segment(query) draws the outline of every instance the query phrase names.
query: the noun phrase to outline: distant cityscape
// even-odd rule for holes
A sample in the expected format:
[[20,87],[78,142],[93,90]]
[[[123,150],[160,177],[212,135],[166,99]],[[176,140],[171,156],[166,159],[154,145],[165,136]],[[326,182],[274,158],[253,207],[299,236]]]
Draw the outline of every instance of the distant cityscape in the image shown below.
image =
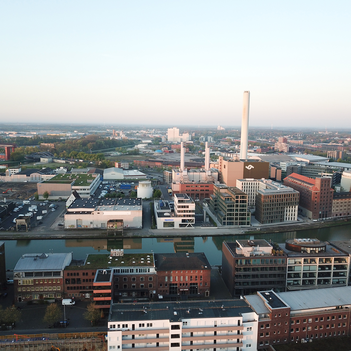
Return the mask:
[[[239,236],[238,240],[222,242],[222,266],[212,267],[204,253],[187,251],[184,247],[182,252],[134,254],[112,247],[107,254],[88,254],[84,260],[77,260],[72,254],[47,252],[29,253],[21,257],[12,271],[6,269],[6,245],[0,242],[0,290],[2,294],[12,294],[14,305],[24,310],[29,304],[52,303],[73,305],[80,300],[99,312],[96,321],[102,321],[106,336],[101,341],[102,349],[190,350],[194,349],[257,350],[273,345],[293,343],[349,335],[351,320],[350,279],[351,241],[324,242],[318,238],[289,239],[285,243],[265,241],[264,233],[348,224],[351,218],[351,133],[346,131],[283,130],[251,128],[248,124],[249,99],[244,92],[243,122],[248,128],[233,129],[221,126],[205,128],[111,126],[107,128],[88,126],[64,126],[0,125],[0,239],[7,240],[20,234],[32,239],[46,236],[67,238],[73,233],[83,238],[102,234],[106,237],[156,237],[199,236],[203,233],[220,234],[229,232]],[[214,272],[225,288],[226,294],[215,292]],[[260,239],[240,239],[240,235],[262,232]],[[7,346],[5,339],[0,334],[0,342]],[[65,328],[69,320],[60,318]],[[37,339],[31,345],[41,345]],[[308,293],[314,288],[313,298]]]

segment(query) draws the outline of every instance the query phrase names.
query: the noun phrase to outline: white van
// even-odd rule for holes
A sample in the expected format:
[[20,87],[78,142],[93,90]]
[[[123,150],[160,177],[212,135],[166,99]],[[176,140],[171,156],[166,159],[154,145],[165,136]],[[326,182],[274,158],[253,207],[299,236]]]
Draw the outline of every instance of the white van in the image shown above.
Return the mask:
[[71,306],[75,305],[75,301],[71,299],[62,299],[62,305],[66,305]]

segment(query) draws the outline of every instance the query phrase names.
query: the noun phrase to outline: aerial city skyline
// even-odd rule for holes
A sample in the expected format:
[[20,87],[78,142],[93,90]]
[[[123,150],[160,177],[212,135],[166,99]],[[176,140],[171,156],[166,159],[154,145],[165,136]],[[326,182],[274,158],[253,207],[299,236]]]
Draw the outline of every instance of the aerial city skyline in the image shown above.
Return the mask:
[[351,51],[348,36],[351,29],[347,16],[351,5],[346,1],[339,1],[338,6],[315,1],[284,4],[275,1],[239,3],[228,1],[217,3],[195,1],[171,3],[156,1],[147,4],[140,1],[131,3],[107,1],[103,5],[78,1],[47,3],[22,4],[19,8],[13,1],[3,4],[0,16],[0,29],[5,35],[0,38],[1,56],[0,117],[3,122],[26,123],[117,123],[171,125],[176,120],[178,125],[211,125],[238,126],[241,120],[242,91],[251,90],[250,126],[255,127],[291,127],[350,128],[349,118],[351,107],[348,95],[349,91]]

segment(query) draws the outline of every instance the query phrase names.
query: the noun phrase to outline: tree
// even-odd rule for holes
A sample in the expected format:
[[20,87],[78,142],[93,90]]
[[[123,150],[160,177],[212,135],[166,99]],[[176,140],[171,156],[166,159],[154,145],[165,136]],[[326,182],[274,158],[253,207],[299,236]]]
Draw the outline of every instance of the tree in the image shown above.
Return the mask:
[[161,190],[157,189],[155,191],[154,189],[153,197],[156,198],[160,198],[162,194]]
[[130,198],[136,198],[137,196],[137,192],[135,191],[131,191],[130,196]]
[[19,321],[21,318],[21,312],[14,306],[10,306],[12,307],[8,307],[3,311],[4,312],[0,311],[1,318],[1,322],[7,325],[12,325]]
[[99,321],[100,317],[100,311],[99,309],[94,306],[96,306],[95,303],[91,303],[87,306],[87,310],[84,314],[84,318],[89,321],[90,321],[92,326],[96,324]]
[[62,314],[60,309],[56,303],[54,303],[52,304],[47,306],[44,318],[44,322],[50,325],[52,325],[56,322],[60,320]]
[[48,191],[45,191],[43,194],[44,199],[48,199],[49,195],[50,195]]

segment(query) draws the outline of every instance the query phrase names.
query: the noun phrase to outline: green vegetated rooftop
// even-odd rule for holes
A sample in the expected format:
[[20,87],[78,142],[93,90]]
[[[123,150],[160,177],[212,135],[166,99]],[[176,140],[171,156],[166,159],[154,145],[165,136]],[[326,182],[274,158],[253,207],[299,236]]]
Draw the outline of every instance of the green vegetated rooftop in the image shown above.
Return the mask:
[[65,183],[69,184],[73,182],[74,182],[73,186],[87,186],[96,178],[91,174],[75,174],[68,173],[64,174],[59,174],[49,180],[45,181],[45,183]]
[[89,254],[86,259],[85,263],[79,266],[71,265],[65,269],[104,269],[112,267],[131,267],[135,266],[137,267],[144,266],[146,267],[154,265],[154,259],[153,255],[148,253],[142,254],[124,254],[124,256],[110,256],[110,254]]

